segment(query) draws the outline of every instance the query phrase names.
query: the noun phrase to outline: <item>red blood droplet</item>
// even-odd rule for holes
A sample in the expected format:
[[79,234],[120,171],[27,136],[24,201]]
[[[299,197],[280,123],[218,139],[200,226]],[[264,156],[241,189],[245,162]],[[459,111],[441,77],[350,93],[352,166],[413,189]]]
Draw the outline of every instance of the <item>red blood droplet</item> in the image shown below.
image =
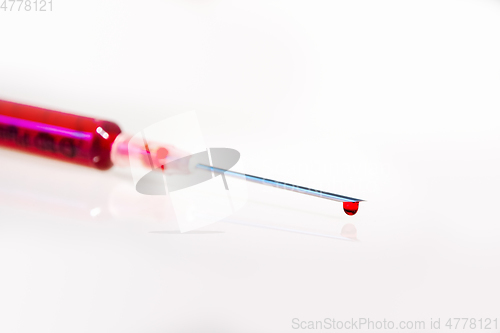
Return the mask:
[[359,202],[343,202],[343,208],[346,214],[351,216],[356,214],[358,210],[359,206]]

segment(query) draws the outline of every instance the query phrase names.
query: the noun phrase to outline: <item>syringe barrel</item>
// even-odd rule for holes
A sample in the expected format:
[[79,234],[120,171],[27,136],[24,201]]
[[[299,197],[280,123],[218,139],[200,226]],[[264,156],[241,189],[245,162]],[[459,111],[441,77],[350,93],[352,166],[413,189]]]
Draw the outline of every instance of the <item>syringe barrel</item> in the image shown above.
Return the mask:
[[113,164],[111,160],[111,148],[117,136],[122,132],[116,123],[31,106],[0,100],[0,145],[56,159],[104,170],[111,168]]

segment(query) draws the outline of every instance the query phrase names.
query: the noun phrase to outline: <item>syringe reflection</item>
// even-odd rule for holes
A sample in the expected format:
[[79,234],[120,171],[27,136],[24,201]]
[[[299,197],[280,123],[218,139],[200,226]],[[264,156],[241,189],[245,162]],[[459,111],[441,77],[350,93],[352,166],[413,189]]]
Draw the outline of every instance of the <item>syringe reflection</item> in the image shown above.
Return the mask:
[[[2,205],[62,216],[72,219],[105,220],[105,219],[122,220],[153,221],[159,230],[165,228],[175,233],[175,213],[163,196],[146,196],[137,192],[129,176],[112,171],[104,173],[86,169],[78,166],[66,165],[62,168],[59,162],[42,159],[4,150],[2,159],[3,171],[0,175],[0,199]],[[235,216],[220,222],[250,227],[254,227],[285,232],[299,233],[310,236],[327,237],[332,239],[348,241],[356,240],[356,230],[353,224],[348,223],[335,235],[331,233],[272,224],[264,215],[262,219],[242,219]],[[277,211],[287,208],[280,206],[249,199],[251,205],[266,205]],[[40,162],[40,166],[36,168],[23,167],[33,165],[33,160]],[[53,167],[58,167],[57,175],[52,172]],[[18,161],[20,157],[29,161]],[[46,176],[53,175],[54,179]]]

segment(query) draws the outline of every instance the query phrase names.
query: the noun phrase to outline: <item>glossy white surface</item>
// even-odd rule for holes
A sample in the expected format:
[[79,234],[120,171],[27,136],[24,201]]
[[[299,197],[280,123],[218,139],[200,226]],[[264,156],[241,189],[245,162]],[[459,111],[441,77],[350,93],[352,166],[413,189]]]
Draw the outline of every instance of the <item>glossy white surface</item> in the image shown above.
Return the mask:
[[[0,149],[0,332],[294,332],[291,319],[307,320],[366,318],[374,320],[425,320],[441,318],[442,330],[448,317],[499,318],[500,255],[498,206],[500,175],[498,116],[500,79],[500,4],[495,1],[254,1],[250,3],[223,1],[54,1],[52,13],[0,12],[1,47],[0,52],[0,98],[114,120],[131,133],[181,111],[196,110],[208,146],[237,148],[243,156],[234,170],[364,199],[357,216],[344,215],[341,204],[249,184],[249,201],[245,208],[224,221],[187,234],[171,233],[161,199],[135,194],[128,171],[115,169],[106,173]],[[339,240],[342,231],[360,242]]]

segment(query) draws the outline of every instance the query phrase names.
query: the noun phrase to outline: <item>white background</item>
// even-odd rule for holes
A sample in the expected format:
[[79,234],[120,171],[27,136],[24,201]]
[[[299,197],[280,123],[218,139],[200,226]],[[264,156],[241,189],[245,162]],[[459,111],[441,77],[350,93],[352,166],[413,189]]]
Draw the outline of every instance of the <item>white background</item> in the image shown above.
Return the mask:
[[[314,320],[368,317],[374,320],[426,320],[442,318],[442,326],[449,317],[499,318],[500,224],[497,212],[499,177],[500,2],[492,0],[350,1],[226,1],[222,0],[132,1],[85,1],[53,0],[53,12],[5,11],[0,11],[0,98],[112,120],[131,133],[185,110],[197,110],[207,146],[236,148],[243,155],[235,170],[365,199],[355,217],[344,215],[341,204],[249,184],[249,204],[229,219],[188,234],[165,233],[167,222],[152,208],[152,199],[134,194],[127,171],[101,172],[2,149],[0,155],[0,332],[293,332],[291,319]],[[253,226],[249,224],[339,235],[342,228],[357,229],[358,242]]]

